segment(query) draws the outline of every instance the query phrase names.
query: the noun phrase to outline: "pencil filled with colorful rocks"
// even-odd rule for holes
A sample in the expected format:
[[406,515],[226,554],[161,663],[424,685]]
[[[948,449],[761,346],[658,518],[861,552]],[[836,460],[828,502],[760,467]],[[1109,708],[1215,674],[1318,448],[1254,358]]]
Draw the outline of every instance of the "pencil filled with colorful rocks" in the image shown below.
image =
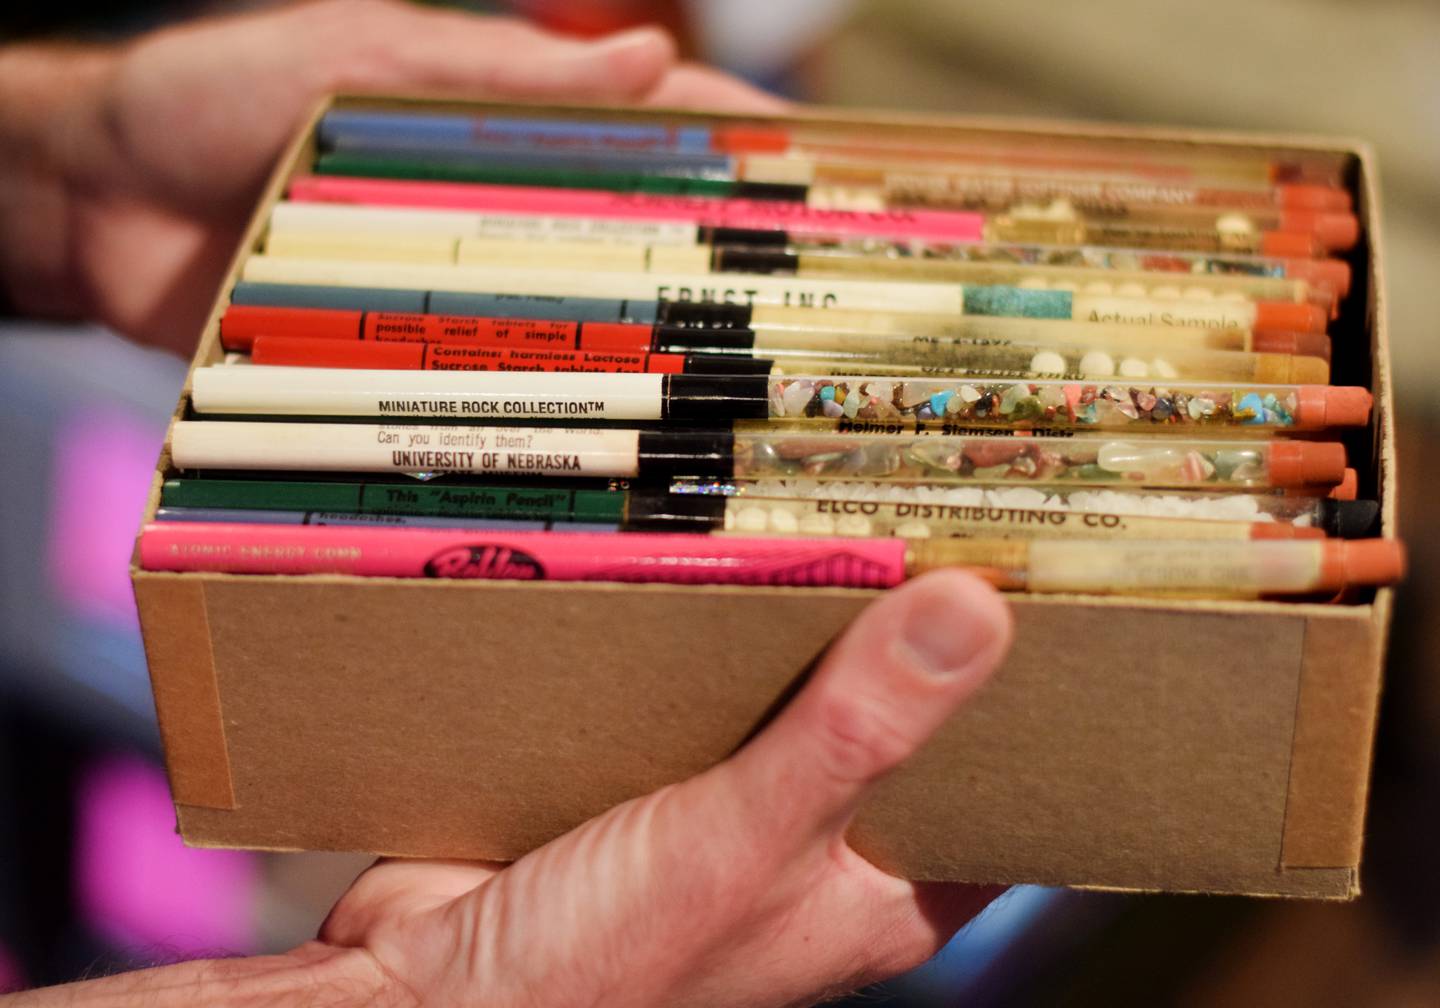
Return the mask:
[[925,145],[825,123],[748,127],[539,110],[519,115],[343,106],[320,118],[310,170],[291,179],[239,269],[218,323],[223,358],[193,371],[186,415],[174,425],[159,510],[140,538],[143,568],[244,573],[882,587],[936,566],[967,566],[1006,590],[1215,598],[1341,599],[1400,578],[1402,546],[1379,535],[1380,504],[1358,495],[1374,460],[1348,455],[1375,419],[1373,394],[1339,366],[1354,356],[1331,338],[1356,328],[1347,253],[1363,240],[1338,159],[1327,155],[1185,150],[1052,138],[1021,147],[988,134]]

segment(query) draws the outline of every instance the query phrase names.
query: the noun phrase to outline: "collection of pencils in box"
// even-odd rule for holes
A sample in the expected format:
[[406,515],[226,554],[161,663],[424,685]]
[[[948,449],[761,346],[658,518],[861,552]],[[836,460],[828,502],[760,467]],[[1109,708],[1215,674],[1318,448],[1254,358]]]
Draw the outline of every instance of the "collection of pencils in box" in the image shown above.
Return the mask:
[[1345,307],[1357,221],[1334,158],[981,135],[921,144],[878,132],[818,125],[698,125],[682,120],[455,113],[381,107],[332,109],[320,120],[316,160],[272,209],[261,248],[245,260],[219,325],[226,360],[194,371],[189,415],[175,425],[160,509],[141,537],[141,564],[150,570],[883,587],[935,566],[968,566],[1007,590],[1205,597],[1326,597],[1401,576],[1400,544],[1377,537],[1378,504],[1357,497],[1339,429],[1370,424],[1373,400],[1366,388],[1331,384],[1329,324]]

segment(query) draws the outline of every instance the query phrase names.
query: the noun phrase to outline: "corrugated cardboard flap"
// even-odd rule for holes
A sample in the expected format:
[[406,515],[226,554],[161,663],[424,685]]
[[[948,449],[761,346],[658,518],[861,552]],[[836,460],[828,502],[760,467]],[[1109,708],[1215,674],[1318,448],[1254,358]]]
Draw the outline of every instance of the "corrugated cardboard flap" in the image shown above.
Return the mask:
[[133,581],[172,792],[177,803],[220,809],[236,808],[206,608],[205,581],[176,575],[136,572]]
[[1307,619],[1286,810],[1281,865],[1283,869],[1356,867],[1360,861],[1375,712],[1380,684],[1378,642],[1366,610],[1352,611],[1338,610],[1332,617]]

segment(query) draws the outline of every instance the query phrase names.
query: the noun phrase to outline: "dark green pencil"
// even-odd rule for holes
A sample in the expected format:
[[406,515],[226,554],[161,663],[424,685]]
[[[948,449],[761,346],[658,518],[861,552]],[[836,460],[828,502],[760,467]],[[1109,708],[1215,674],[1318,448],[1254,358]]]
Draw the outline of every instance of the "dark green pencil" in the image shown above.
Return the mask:
[[587,522],[620,522],[627,497],[622,490],[491,485],[428,484],[413,480],[409,482],[360,482],[210,479],[168,479],[162,486],[161,504],[167,507],[188,507],[304,511]]

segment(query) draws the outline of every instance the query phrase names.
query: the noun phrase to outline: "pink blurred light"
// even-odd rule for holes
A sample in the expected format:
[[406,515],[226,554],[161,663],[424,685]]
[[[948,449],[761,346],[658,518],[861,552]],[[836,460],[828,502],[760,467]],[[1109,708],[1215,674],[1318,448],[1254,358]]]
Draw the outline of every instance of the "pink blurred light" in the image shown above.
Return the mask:
[[129,559],[163,437],[163,429],[120,410],[95,408],[75,412],[56,437],[47,563],[51,584],[64,603],[84,616],[129,628],[138,624],[128,576]]
[[0,995],[23,990],[27,986],[22,968],[17,960],[4,946],[0,944]]
[[185,848],[175,831],[174,811],[163,772],[137,757],[118,755],[104,758],[85,771],[77,794],[76,887],[79,909],[95,932],[122,947],[136,948],[152,960],[160,954],[178,959],[253,952],[257,944],[257,895],[260,868],[256,856],[243,852]]

